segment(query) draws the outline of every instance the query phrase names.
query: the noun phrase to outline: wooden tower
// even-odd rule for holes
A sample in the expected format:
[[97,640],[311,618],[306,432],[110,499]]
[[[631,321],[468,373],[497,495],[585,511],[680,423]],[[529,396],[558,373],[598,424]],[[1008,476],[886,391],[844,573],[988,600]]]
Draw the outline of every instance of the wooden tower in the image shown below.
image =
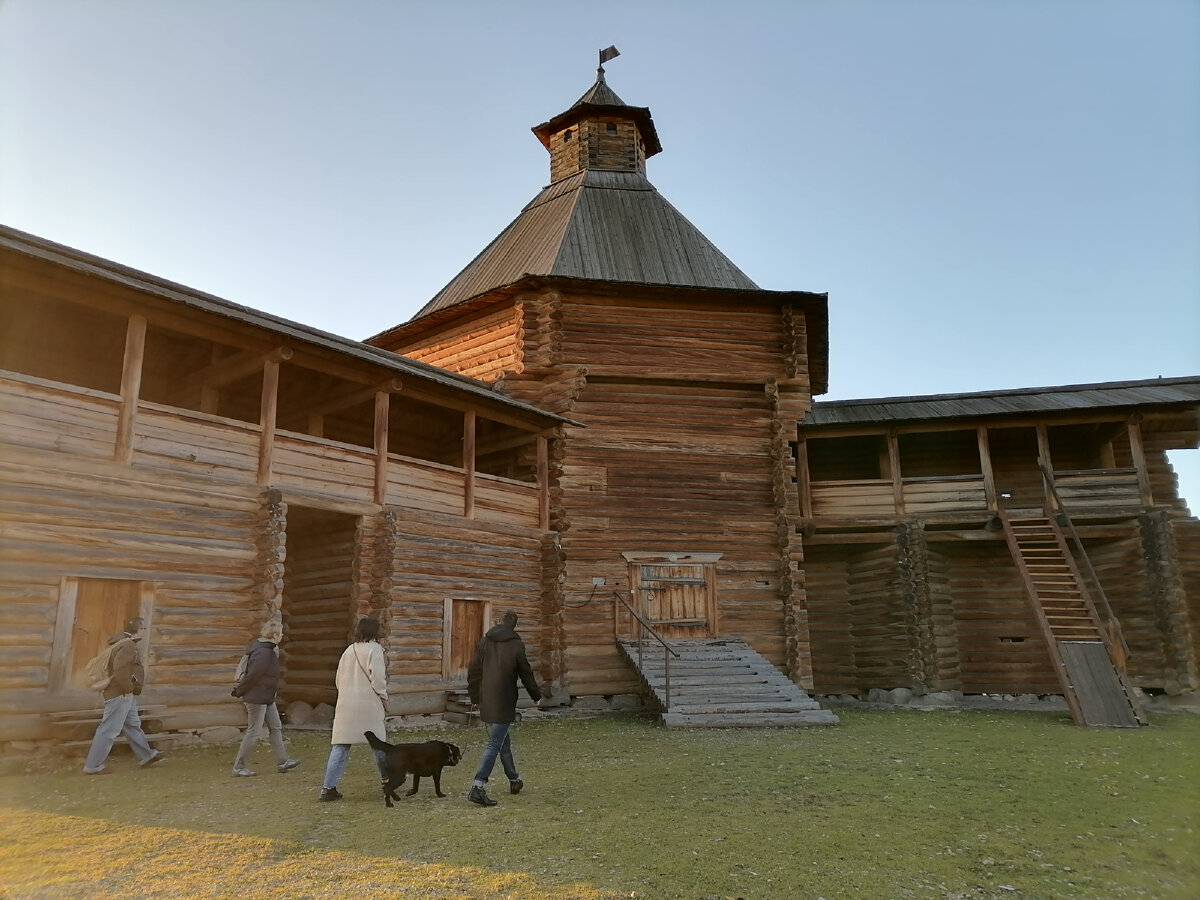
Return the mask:
[[369,342],[433,365],[491,382],[502,392],[575,421],[550,448],[552,492],[542,597],[542,673],[571,694],[617,694],[636,690],[633,673],[620,656],[615,638],[627,634],[631,621],[617,593],[670,637],[717,636],[742,638],[804,687],[811,684],[801,553],[796,535],[795,426],[826,386],[827,318],[825,294],[763,291],[661,196],[646,177],[646,160],[662,150],[649,109],[626,105],[606,83],[602,67],[595,83],[572,107],[532,130],[551,155],[551,181],[491,243],[410,321],[373,338]]

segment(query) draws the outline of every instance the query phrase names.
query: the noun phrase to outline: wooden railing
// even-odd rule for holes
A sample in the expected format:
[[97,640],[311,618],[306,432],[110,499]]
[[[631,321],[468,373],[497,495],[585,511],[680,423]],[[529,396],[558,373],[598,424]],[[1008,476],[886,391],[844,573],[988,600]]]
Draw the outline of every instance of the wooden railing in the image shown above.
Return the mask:
[[[4,371],[0,376],[0,452],[19,459],[11,450],[15,447],[114,461],[121,405],[120,395]],[[212,478],[220,482],[252,486],[257,483],[263,429],[259,424],[142,400],[132,421],[130,467]],[[376,497],[377,454],[373,448],[281,430],[274,431],[270,475],[270,485],[368,503]],[[466,469],[389,453],[387,459],[387,504],[451,515],[464,515]],[[473,516],[481,521],[538,526],[541,494],[538,484],[475,472]]]
[[[902,478],[898,489],[890,479],[866,479],[813,482],[809,489],[812,517],[852,519],[890,518],[899,515],[944,517],[992,513],[997,512],[996,503],[989,502],[984,476],[980,474]],[[1058,472],[1054,475],[1057,492],[1057,505],[1076,514],[1135,511],[1141,508],[1142,500],[1137,470],[1132,467]],[[1043,505],[1035,481],[1029,484],[1030,505]]]
[[638,663],[639,673],[642,668],[642,650],[645,639],[644,635],[652,638],[662,645],[664,649],[664,712],[669,711],[670,705],[671,684],[670,677],[670,656],[680,656],[644,617],[640,615],[626,599],[618,592],[614,590],[613,595],[615,599],[621,603],[639,625],[637,639]]
[[1131,655],[1130,649],[1123,634],[1119,621],[1114,614],[1102,585],[1074,524],[1065,506],[1057,488],[1055,476],[1043,459],[1039,458],[1038,465],[1049,499],[1047,515],[1057,514],[1065,525],[1076,553],[1099,601],[1098,606],[1111,641],[1120,645],[1121,658],[1115,661],[1118,669],[1124,671],[1126,661]]

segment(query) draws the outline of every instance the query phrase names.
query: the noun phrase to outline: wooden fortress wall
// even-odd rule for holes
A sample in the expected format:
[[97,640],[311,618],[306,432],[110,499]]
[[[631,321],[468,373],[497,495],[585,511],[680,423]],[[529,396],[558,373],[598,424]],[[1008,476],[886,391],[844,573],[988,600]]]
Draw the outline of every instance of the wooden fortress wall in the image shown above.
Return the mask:
[[[954,690],[972,694],[1053,694],[1061,692],[1042,636],[1004,541],[980,531],[974,539],[940,539],[909,523],[884,542],[824,542],[805,547],[805,567],[814,688],[818,694],[861,694],[873,688],[910,687],[925,691]],[[1105,537],[1085,539],[1088,555],[1129,645],[1128,671],[1135,686],[1172,693],[1196,689],[1195,603],[1188,609],[1181,599],[1196,589],[1197,522],[1153,513],[1140,520],[1104,528]],[[1148,563],[1165,545],[1182,562]]]
[[[260,325],[167,302],[130,287],[128,274],[110,280],[15,253],[4,258],[0,324],[9,330],[0,347],[0,704],[2,740],[54,738],[50,714],[97,707],[99,695],[77,685],[73,676],[132,613],[147,617],[145,703],[160,707],[167,731],[244,722],[244,711],[229,696],[236,660],[266,620],[281,617],[285,629],[282,701],[332,702],[333,671],[358,617],[371,614],[384,620],[392,713],[442,711],[447,691],[465,686],[444,672],[448,609],[454,598],[519,610],[533,655],[544,656],[540,628],[547,495],[543,447],[557,420],[407,375],[402,397],[393,370],[378,368],[360,355],[301,344],[294,354],[284,346],[296,336],[269,333]],[[279,421],[267,420],[272,385],[281,368]],[[146,345],[143,383],[130,376]]]

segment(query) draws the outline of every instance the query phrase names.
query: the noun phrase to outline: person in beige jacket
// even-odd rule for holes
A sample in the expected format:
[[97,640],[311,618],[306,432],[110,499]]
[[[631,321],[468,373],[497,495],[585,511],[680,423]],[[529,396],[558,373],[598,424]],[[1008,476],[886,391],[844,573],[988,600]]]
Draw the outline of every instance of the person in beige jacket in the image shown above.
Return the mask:
[[[355,640],[343,653],[336,672],[337,699],[332,730],[331,748],[319,801],[333,801],[343,797],[336,785],[346,769],[352,744],[366,744],[365,732],[370,731],[386,741],[385,704],[387,697],[386,655],[378,642],[380,623],[375,619],[361,619],[357,625]],[[374,751],[381,780],[387,781],[386,753]]]

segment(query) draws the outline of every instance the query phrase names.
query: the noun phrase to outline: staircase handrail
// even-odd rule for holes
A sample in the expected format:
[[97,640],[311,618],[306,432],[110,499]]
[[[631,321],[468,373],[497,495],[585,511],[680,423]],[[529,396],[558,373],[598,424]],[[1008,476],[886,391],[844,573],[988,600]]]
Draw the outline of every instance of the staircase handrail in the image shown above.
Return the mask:
[[1100,600],[1106,622],[1114,632],[1120,644],[1124,660],[1130,658],[1132,655],[1123,633],[1120,623],[1113,612],[1102,585],[1070,515],[1057,490],[1052,472],[1043,458],[1039,456],[1037,464],[1048,494],[1067,527],[1069,533],[1090,580]]
[[[670,655],[680,658],[680,654],[673,648],[667,642],[644,617],[640,615],[626,599],[618,591],[613,591],[613,595],[628,611],[639,624],[643,630],[660,643],[664,649],[664,663],[665,679],[663,711],[670,711]],[[642,669],[642,639],[639,633],[637,644],[639,673]]]

